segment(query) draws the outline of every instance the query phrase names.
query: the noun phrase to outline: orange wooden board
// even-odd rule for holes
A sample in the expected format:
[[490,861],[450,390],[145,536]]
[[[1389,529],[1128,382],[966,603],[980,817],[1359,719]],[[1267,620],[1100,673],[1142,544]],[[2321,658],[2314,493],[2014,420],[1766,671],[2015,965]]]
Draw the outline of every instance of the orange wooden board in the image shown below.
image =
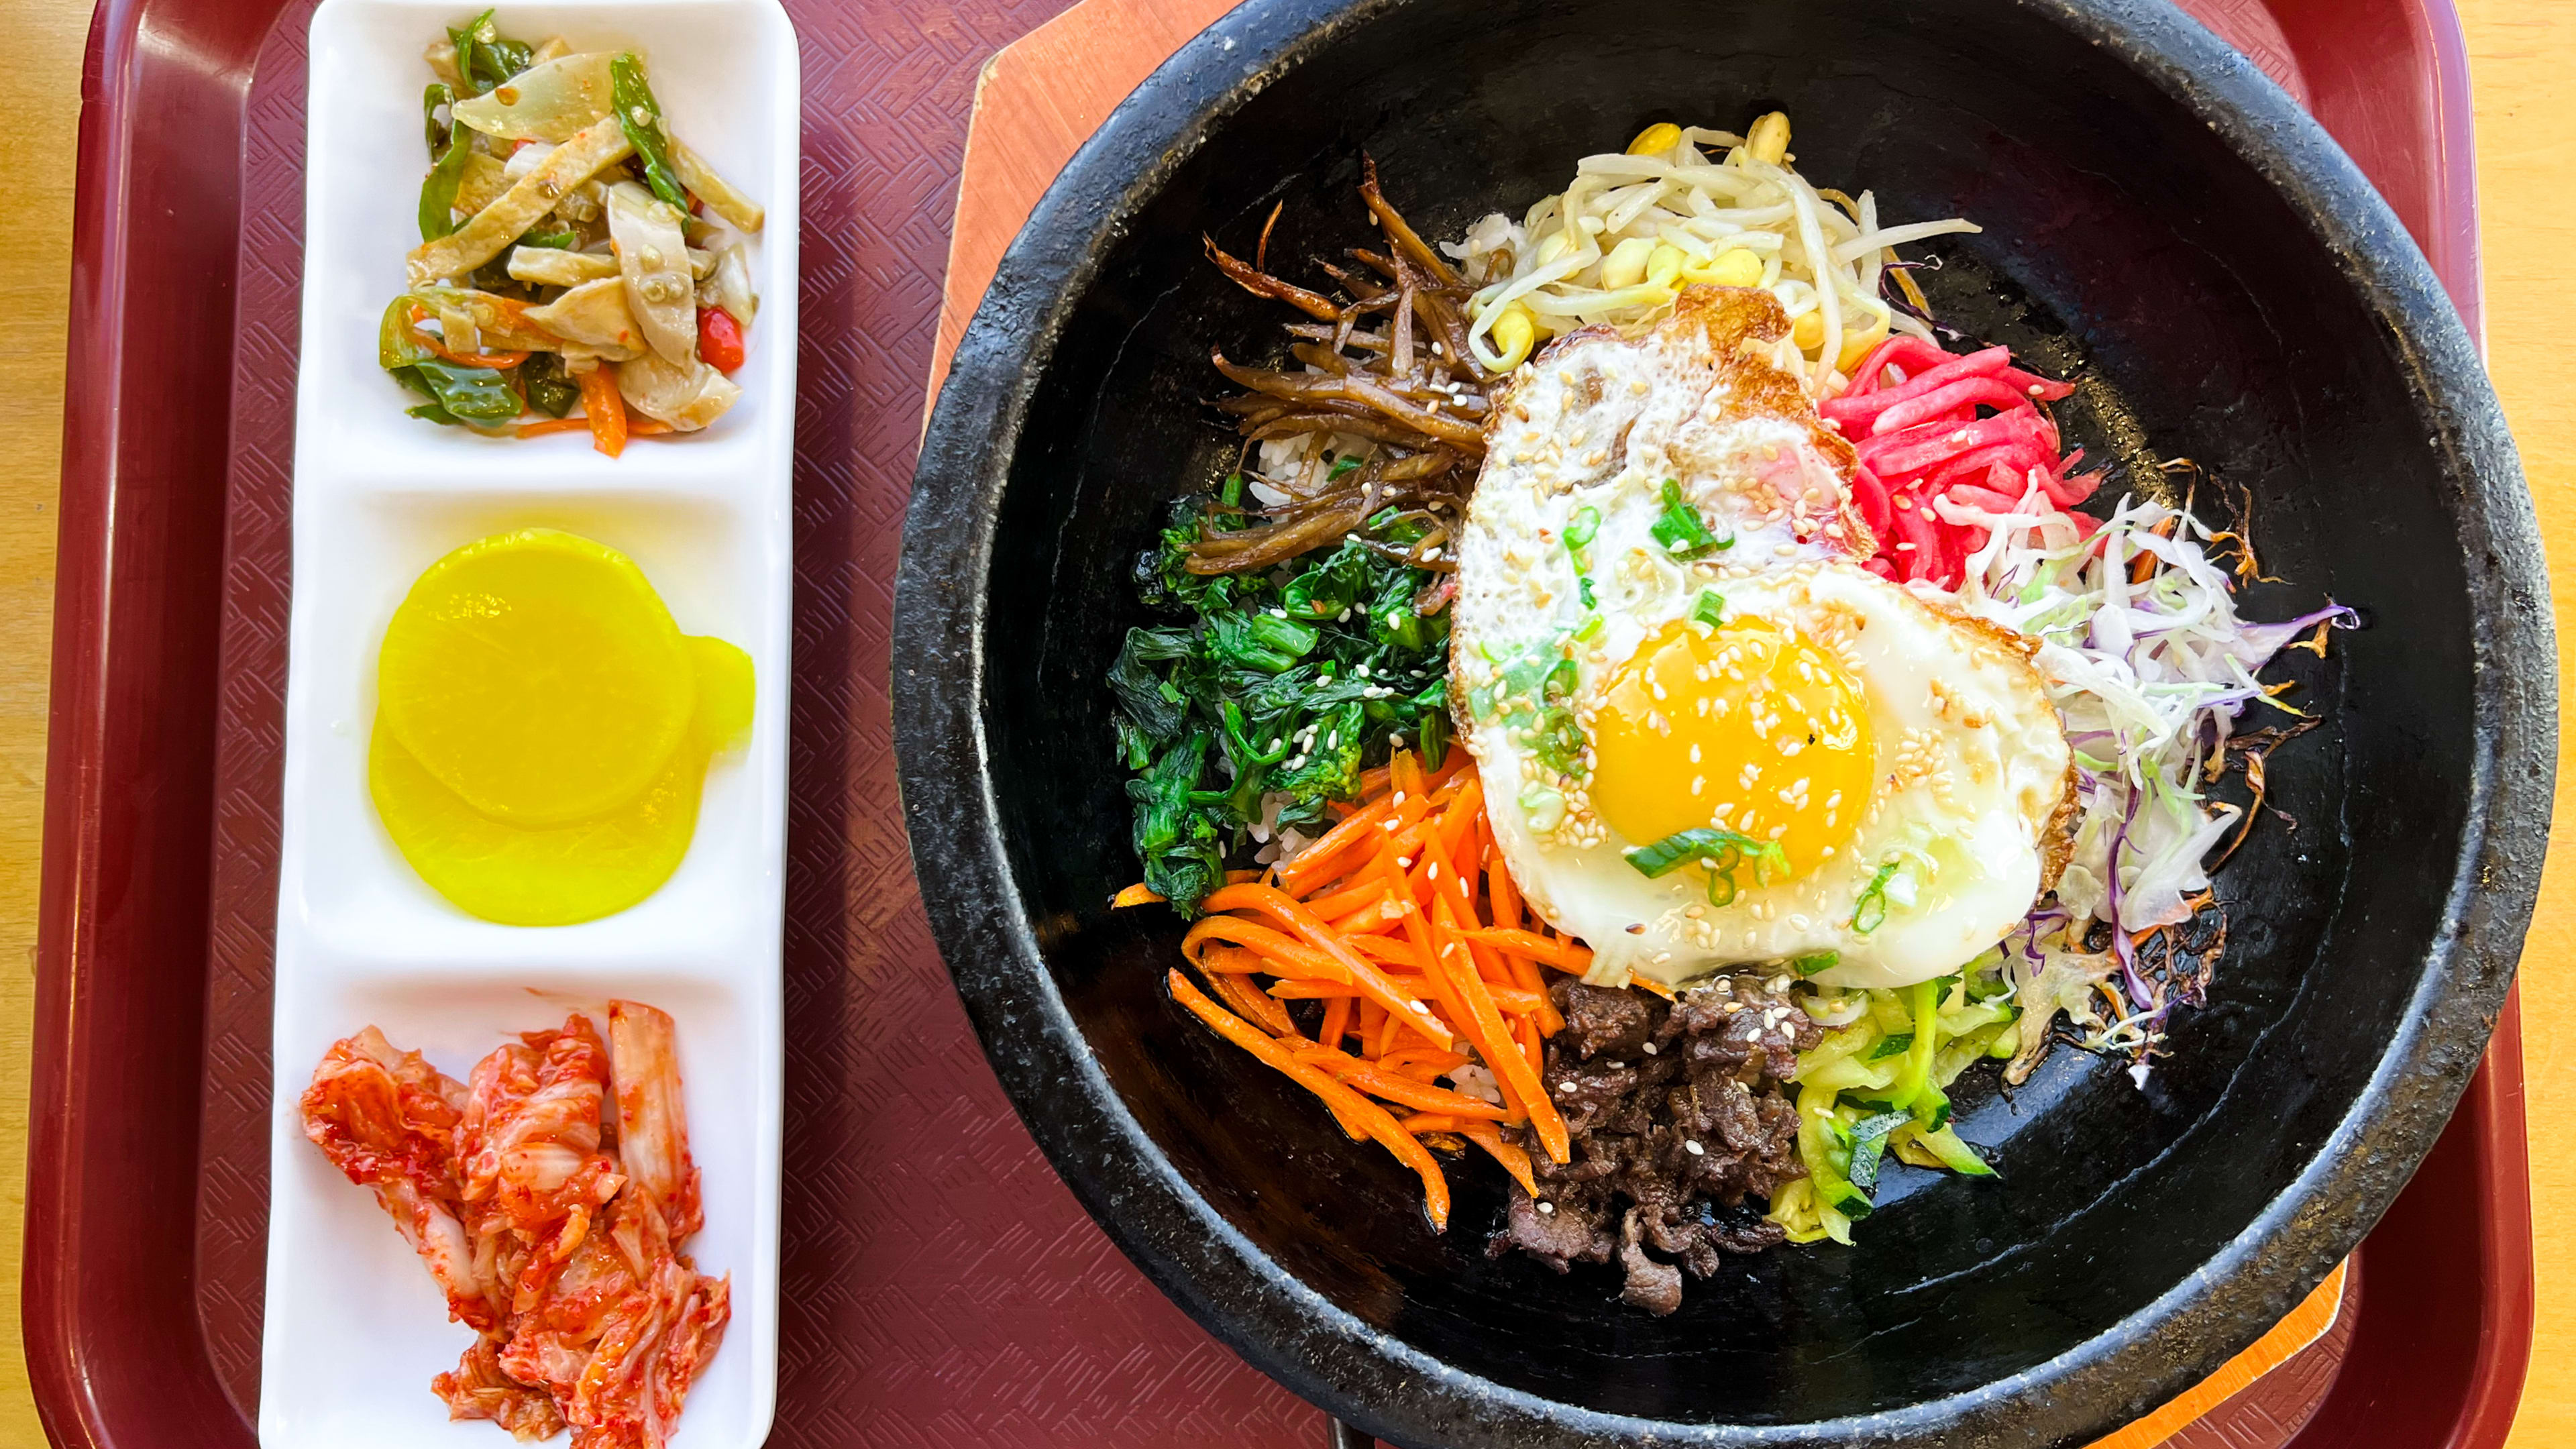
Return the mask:
[[[1186,41],[1233,8],[1237,0],[1085,0],[991,57],[979,75],[925,404],[924,425],[956,346],[1007,249],[1057,173],[1121,100]],[[2163,1444],[2220,1446],[2278,1442],[2297,1424],[2278,1422],[2281,1411],[2305,1414],[2317,1394],[2300,1395],[2297,1405],[2258,1403],[2237,1396],[2327,1336],[2345,1302],[2348,1266],[2340,1266],[2311,1296],[2262,1338],[2196,1387],[2090,1449],[2152,1449]]]

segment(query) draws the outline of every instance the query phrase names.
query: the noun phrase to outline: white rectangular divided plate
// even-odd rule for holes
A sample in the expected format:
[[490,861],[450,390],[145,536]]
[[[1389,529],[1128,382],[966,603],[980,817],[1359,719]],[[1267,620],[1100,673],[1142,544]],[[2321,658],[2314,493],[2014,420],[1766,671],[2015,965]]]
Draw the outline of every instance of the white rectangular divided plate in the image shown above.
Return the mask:
[[[371,1023],[457,1078],[512,1033],[550,1027],[619,996],[658,1005],[676,1019],[691,1147],[703,1176],[705,1227],[688,1245],[702,1272],[732,1276],[732,1317],[719,1350],[689,1395],[674,1443],[684,1449],[753,1449],[769,1434],[775,1389],[782,1056],[781,944],[797,292],[800,79],[796,37],[778,0],[576,0],[501,6],[505,34],[642,53],[670,129],[767,210],[749,252],[759,307],[734,409],[702,434],[634,440],[618,460],[595,453],[583,432],[504,442],[406,417],[415,400],[376,365],[377,320],[405,282],[423,171],[423,48],[480,9],[472,0],[323,0],[311,24],[303,310],[294,487],[294,564],[276,947],[271,1202],[259,1432],[266,1449],[501,1449],[513,1441],[488,1421],[451,1422],[429,1385],[473,1340],[369,1192],[345,1180],[303,1136],[297,1101],[330,1043]],[[713,764],[688,858],[657,894],[625,912],[577,927],[520,929],[471,919],[430,890],[394,850],[367,795],[376,651],[391,613],[424,567],[472,539],[531,524],[565,528],[603,541],[636,559],[686,633],[716,635],[748,650],[757,675],[750,743]]]

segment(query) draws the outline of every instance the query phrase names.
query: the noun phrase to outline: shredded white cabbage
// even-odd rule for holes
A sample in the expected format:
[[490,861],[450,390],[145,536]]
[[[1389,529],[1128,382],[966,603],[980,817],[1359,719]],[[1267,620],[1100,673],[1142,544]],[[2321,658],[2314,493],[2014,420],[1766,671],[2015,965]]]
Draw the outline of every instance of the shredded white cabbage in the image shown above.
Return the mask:
[[[2087,1029],[2086,1046],[2137,1050],[2157,1043],[2169,1001],[2138,969],[2130,948],[2132,933],[2186,922],[2209,882],[2203,861],[2241,820],[2240,807],[2208,800],[2198,787],[2208,763],[2254,704],[2301,717],[2256,676],[2283,646],[2318,624],[2351,625],[2352,611],[2334,606],[2279,624],[2250,624],[2237,617],[2232,575],[2207,554],[2217,535],[2185,509],[2131,495],[2089,540],[2032,483],[2013,513],[1997,513],[1942,498],[1933,505],[1947,520],[1991,528],[1988,543],[1969,558],[1956,600],[1963,608],[2039,640],[2035,661],[2075,752],[2080,825],[2056,900],[2001,950],[2013,958],[2023,1006],[2036,1018],[2025,1025],[2025,1054],[2044,1049],[2048,1016],[2062,1009]],[[2092,985],[2106,980],[2118,988],[2129,1007],[2119,1018],[2103,1019],[2088,1006]],[[2111,954],[2095,957],[2076,945],[2094,920],[2113,925]]]
[[[1507,372],[1535,342],[1591,324],[1640,324],[1662,313],[1683,285],[1708,282],[1764,287],[1776,295],[1796,326],[1779,362],[1800,372],[1823,395],[1893,328],[1932,340],[1928,328],[1881,299],[1882,271],[1895,245],[1980,228],[1960,218],[1882,227],[1871,192],[1853,198],[1812,186],[1788,163],[1786,119],[1775,114],[1756,123],[1754,142],[1729,132],[1666,125],[1649,129],[1636,144],[1649,150],[1586,156],[1566,190],[1539,201],[1517,224],[1501,212],[1487,216],[1447,251],[1477,284],[1469,341],[1486,367]],[[1518,345],[1495,329],[1517,310]]]

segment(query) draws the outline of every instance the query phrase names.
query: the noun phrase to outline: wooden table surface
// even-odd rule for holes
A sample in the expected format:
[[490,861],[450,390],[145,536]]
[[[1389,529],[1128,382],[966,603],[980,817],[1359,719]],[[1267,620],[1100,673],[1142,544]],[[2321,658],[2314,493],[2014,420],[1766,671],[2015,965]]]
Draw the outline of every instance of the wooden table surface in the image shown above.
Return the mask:
[[[0,35],[10,36],[10,57],[0,72],[0,208],[18,248],[0,275],[0,1449],[33,1449],[44,1442],[25,1375],[17,1301],[49,661],[62,381],[80,59],[92,8],[81,0],[0,0]],[[2562,678],[2576,672],[2576,403],[2549,378],[2560,289],[2576,289],[2576,111],[2576,4],[2461,0],[2473,74],[2491,367],[2537,500],[2560,611]],[[2553,1028],[2576,1019],[2576,850],[2553,851],[2522,974],[2539,1302],[2537,1341],[2512,1445],[2517,1449],[2559,1449],[2576,1441],[2576,1155],[2552,1151],[2555,1125],[2576,1113],[2576,1055]],[[2576,825],[2576,730],[2563,735],[2554,845]]]

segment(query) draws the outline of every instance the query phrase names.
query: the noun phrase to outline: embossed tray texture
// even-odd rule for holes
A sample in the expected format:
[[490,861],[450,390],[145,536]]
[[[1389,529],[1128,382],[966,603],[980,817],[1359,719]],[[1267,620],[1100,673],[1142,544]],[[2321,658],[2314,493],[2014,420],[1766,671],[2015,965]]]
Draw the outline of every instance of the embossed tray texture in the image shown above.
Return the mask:
[[[96,13],[86,69],[63,492],[24,1309],[31,1371],[50,1435],[64,1445],[249,1445],[259,1410],[271,1123],[272,966],[279,886],[308,22],[303,0],[111,0]],[[920,419],[977,65],[1063,8],[1058,2],[840,5],[790,3],[804,75],[803,227],[784,883],[784,1136],[775,1443],[911,1446],[1317,1445],[1324,1419],[1195,1328],[1111,1247],[1041,1160],[985,1066],[922,924],[892,790],[887,629],[896,540]],[[2182,1438],[2204,1445],[2489,1445],[2502,1441],[2527,1356],[2531,1293],[2517,1023],[2510,1009],[2449,1133],[2365,1247],[2335,1331]],[[2473,320],[2477,293],[2464,77],[2454,18],[2438,5],[2240,2],[2199,11],[2321,116],[2386,193]],[[458,1026],[445,1066],[489,1045]],[[2254,1396],[2291,1383],[2313,1389],[2258,1412]],[[384,1369],[436,1413],[409,1362]],[[369,1251],[397,1261],[400,1243],[373,1221]]]

